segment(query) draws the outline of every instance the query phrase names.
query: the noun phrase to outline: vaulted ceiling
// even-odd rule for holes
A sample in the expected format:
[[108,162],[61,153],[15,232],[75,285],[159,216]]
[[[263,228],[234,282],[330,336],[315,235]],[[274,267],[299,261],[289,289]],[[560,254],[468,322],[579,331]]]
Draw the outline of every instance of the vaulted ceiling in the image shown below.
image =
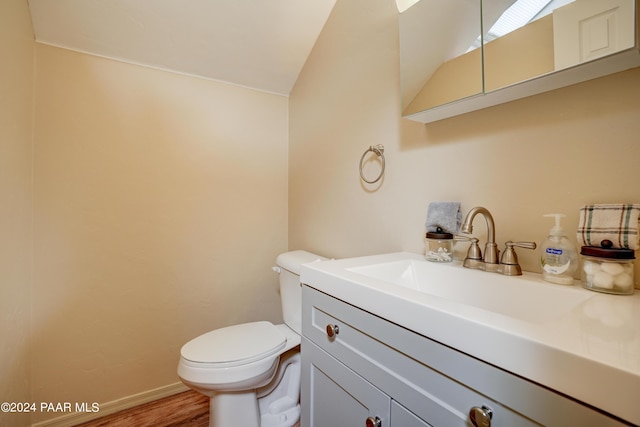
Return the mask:
[[35,35],[38,42],[118,60],[225,82],[283,95],[289,94],[336,0],[86,0],[29,0]]

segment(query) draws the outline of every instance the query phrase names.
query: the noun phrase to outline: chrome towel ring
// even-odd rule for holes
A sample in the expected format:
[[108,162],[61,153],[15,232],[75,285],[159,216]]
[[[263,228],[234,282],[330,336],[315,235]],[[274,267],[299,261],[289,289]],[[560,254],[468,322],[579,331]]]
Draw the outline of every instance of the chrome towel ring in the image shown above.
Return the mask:
[[[374,146],[370,146],[363,154],[360,160],[359,169],[361,179],[368,184],[372,184],[377,182],[381,179],[384,174],[385,170],[384,146],[380,144]],[[370,152],[374,152],[380,159],[381,163],[381,170],[378,176],[374,180],[369,180],[364,176],[363,171],[363,166],[366,155]]]

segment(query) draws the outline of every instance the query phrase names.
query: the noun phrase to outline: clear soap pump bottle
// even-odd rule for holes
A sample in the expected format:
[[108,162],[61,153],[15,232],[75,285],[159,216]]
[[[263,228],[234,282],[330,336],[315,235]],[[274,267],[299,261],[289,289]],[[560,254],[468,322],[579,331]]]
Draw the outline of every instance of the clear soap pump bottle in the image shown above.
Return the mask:
[[567,238],[566,234],[561,226],[561,218],[566,216],[563,214],[546,214],[545,217],[555,217],[555,226],[552,227],[547,237],[541,245],[541,264],[543,271],[542,276],[544,280],[552,283],[566,285],[572,285],[574,280],[573,274],[577,267],[578,262],[577,251],[571,241]]

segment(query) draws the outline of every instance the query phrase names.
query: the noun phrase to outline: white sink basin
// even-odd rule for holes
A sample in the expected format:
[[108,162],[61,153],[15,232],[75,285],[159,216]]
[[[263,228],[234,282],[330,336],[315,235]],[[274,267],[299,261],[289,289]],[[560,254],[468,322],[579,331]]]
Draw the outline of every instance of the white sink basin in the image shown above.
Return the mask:
[[448,264],[440,264],[422,260],[406,259],[401,261],[385,262],[349,268],[345,270],[371,278],[387,282],[437,297],[472,306],[485,310],[530,322],[543,322],[561,317],[570,312],[592,296],[571,287],[549,284],[538,279],[531,279],[526,276],[509,277],[498,274],[466,269]]

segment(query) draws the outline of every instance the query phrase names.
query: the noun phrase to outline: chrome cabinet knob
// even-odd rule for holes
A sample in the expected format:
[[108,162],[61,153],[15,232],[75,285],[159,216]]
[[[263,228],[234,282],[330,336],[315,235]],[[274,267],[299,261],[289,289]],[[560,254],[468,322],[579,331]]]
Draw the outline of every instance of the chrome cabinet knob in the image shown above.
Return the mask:
[[334,338],[339,332],[339,326],[337,325],[328,324],[326,327],[326,332],[329,338]]
[[482,407],[472,407],[469,412],[469,416],[473,426],[478,427],[490,427],[492,418],[493,412],[489,407],[483,405]]
[[365,426],[368,427],[382,427],[382,420],[378,417],[369,417],[366,419],[366,423]]

